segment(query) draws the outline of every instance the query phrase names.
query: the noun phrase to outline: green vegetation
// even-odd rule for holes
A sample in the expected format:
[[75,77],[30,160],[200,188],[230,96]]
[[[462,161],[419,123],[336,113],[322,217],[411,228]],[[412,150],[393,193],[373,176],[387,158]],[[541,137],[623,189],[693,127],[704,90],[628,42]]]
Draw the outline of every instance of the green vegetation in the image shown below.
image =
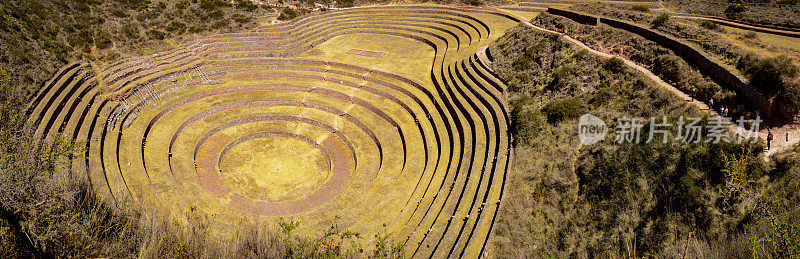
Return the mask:
[[[6,64],[12,82],[22,94],[24,100],[39,88],[38,84],[45,81],[59,68],[72,60],[110,61],[118,58],[125,53],[141,53],[150,49],[166,47],[162,40],[192,33],[229,31],[253,27],[255,23],[255,17],[262,16],[269,11],[258,9],[251,1],[239,0],[232,4],[228,1],[218,0],[191,1],[187,0],[165,0],[161,1],[139,0],[102,1],[96,0],[60,0],[56,1],[34,0],[9,0],[0,5],[0,40],[4,47],[0,49],[0,64]],[[237,19],[237,17],[249,17],[246,19]]]
[[632,10],[639,12],[649,13],[650,11],[650,10],[647,6],[635,5],[631,7],[631,11]]
[[581,103],[579,99],[573,98],[566,98],[564,99],[558,99],[548,102],[545,106],[541,108],[541,112],[546,115],[548,122],[552,124],[556,124],[561,122],[578,118],[580,116],[586,112]]
[[796,28],[800,26],[800,18],[797,14],[800,10],[800,6],[796,0],[769,0],[747,1],[707,0],[700,1],[688,0],[668,0],[663,2],[665,7],[684,13],[707,15],[731,19],[760,24],[765,24]]
[[[652,83],[642,75],[612,59],[604,60],[584,53],[556,36],[521,26],[510,30],[489,47],[496,59],[493,65],[498,75],[510,84],[516,137],[515,162],[509,176],[508,195],[496,229],[498,255],[504,257],[680,257],[689,250],[689,257],[784,257],[798,254],[798,193],[794,192],[798,183],[798,148],[778,158],[774,165],[765,163],[758,143],[686,143],[682,141],[614,144],[612,134],[602,143],[578,148],[577,122],[572,115],[563,116],[560,107],[571,107],[594,114],[608,123],[619,117],[666,117],[675,122],[679,116],[698,116],[699,112]],[[565,78],[555,75],[566,67],[571,67],[574,76]],[[555,89],[546,87],[556,78],[568,86]],[[541,123],[548,114],[556,115],[560,123]],[[644,122],[642,136],[647,139],[649,122]],[[516,64],[530,64],[518,70]],[[530,78],[520,85],[518,78]]]
[[800,108],[800,96],[796,93],[800,93],[800,83],[795,79],[800,71],[793,61],[785,56],[781,56],[761,59],[752,54],[745,56],[739,61],[738,68],[743,71],[749,76],[750,84],[754,87],[771,96],[779,96],[785,99],[792,108]]
[[701,20],[700,26],[706,29],[711,30],[724,30],[718,24],[708,20],[703,20],[702,22]]
[[[701,74],[699,70],[693,68],[684,60],[668,49],[634,34],[603,25],[599,26],[586,26],[572,21],[563,17],[547,14],[540,14],[531,23],[559,31],[567,28],[575,33],[576,38],[596,49],[607,49],[612,53],[621,55],[651,70],[655,74],[668,83],[700,100],[707,101],[713,98],[716,105],[724,105],[731,109],[728,116],[737,117],[741,115],[748,116],[753,116],[755,112],[752,107],[739,105],[741,102],[734,91],[728,89],[724,89],[714,82]],[[604,64],[605,69],[615,70],[625,66],[619,62],[611,59]]]
[[[579,32],[576,37],[582,41],[601,49],[607,48],[649,68],[661,78],[687,93],[694,93],[696,98],[707,101],[713,98],[716,105],[723,105],[731,109],[730,116],[754,116],[753,107],[740,105],[746,102],[736,96],[732,89],[724,89],[703,75],[671,51],[637,35],[603,25],[596,27],[582,25],[565,18],[544,14],[536,18],[531,22],[556,30],[566,27],[571,31]],[[699,25],[715,31],[713,32],[704,30],[669,19],[665,14],[654,17],[650,15],[625,15],[621,13],[622,8],[605,5],[576,5],[574,8],[593,13],[633,22],[654,24],[655,29],[668,35],[696,43],[700,50],[721,58],[723,62],[736,68],[750,80],[752,86],[769,97],[776,96],[785,101],[792,108],[797,107],[799,96],[793,93],[800,92],[797,88],[799,79],[793,59],[784,56],[766,57],[754,54],[741,46],[735,45],[716,33],[723,30],[711,22],[704,22]],[[752,35],[744,34],[742,37],[757,41]]]
[[746,10],[745,7],[739,4],[730,4],[724,11],[725,16],[730,19],[737,19],[741,18],[741,14]]
[[309,12],[307,9],[300,8],[296,9],[292,8],[283,8],[277,18],[279,20],[291,20],[303,15]]
[[655,29],[656,28],[659,27],[663,25],[669,20],[670,16],[669,14],[663,13],[656,17],[651,23]]

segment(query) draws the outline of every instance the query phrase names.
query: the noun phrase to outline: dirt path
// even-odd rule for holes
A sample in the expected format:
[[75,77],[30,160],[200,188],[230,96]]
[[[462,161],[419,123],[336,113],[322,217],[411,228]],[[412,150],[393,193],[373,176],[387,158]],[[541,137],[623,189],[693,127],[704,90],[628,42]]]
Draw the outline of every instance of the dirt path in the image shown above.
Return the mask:
[[[668,90],[681,98],[703,110],[708,112],[715,116],[720,116],[716,111],[709,109],[708,105],[696,99],[691,98],[690,96],[664,81],[649,70],[624,57],[603,52],[598,51],[586,45],[582,42],[567,35],[561,35],[567,40],[597,55],[607,58],[617,57],[623,61],[627,65],[639,71],[655,82],[660,86]],[[532,28],[556,34],[560,34],[560,33],[537,26],[527,22],[522,22]]]
[[[687,101],[687,103],[694,105],[700,109],[711,114],[713,116],[721,116],[714,110],[710,109],[707,104],[691,97],[685,93],[664,81],[649,70],[624,57],[598,51],[588,46],[582,42],[567,35],[531,24],[523,19],[524,24],[534,29],[551,33],[562,35],[562,37],[588,51],[602,57],[609,58],[616,57],[621,59],[627,65],[639,71],[655,82],[660,86],[668,90],[677,96]],[[800,126],[796,125],[786,125],[779,127],[771,128],[773,133],[774,139],[771,144],[771,148],[765,152],[765,160],[770,160],[771,156],[781,151],[791,147],[800,142]],[[760,139],[766,140],[767,132],[767,128],[762,128],[758,134]],[[736,132],[740,127],[731,120],[730,132]]]

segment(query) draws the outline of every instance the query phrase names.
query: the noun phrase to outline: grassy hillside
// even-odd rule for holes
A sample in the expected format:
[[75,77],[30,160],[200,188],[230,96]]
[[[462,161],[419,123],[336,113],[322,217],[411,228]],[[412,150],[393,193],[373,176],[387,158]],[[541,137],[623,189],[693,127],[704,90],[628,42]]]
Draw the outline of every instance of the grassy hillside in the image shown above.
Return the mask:
[[679,257],[688,246],[694,255],[709,257],[729,256],[746,257],[757,255],[777,256],[796,255],[798,251],[798,210],[793,205],[799,195],[786,190],[797,184],[796,151],[790,151],[774,165],[764,163],[761,144],[660,142],[617,144],[610,140],[589,146],[580,146],[577,135],[577,117],[584,113],[592,113],[608,123],[619,117],[658,117],[699,116],[699,112],[614,59],[604,60],[579,49],[556,36],[521,26],[509,31],[489,48],[496,59],[493,65],[499,76],[508,82],[512,91],[513,121],[517,141],[514,166],[510,174],[509,192],[496,231],[499,256],[553,256],[557,257],[626,256]]
[[56,70],[70,61],[78,60],[105,61],[116,59],[124,55],[148,52],[169,47],[169,43],[181,40],[184,35],[245,29],[256,25],[258,19],[272,13],[272,9],[265,9],[244,0],[235,1],[209,0],[114,0],[110,1],[90,0],[10,0],[0,4],[0,62],[9,74],[14,96],[0,96],[0,101],[4,102],[8,99],[18,105],[28,99]]
[[[596,3],[576,5],[570,8],[580,11],[630,22],[649,27],[693,45],[711,57],[727,69],[737,72],[749,79],[750,85],[768,97],[777,96],[787,101],[789,107],[800,107],[800,85],[796,66],[800,63],[800,52],[790,48],[779,47],[763,41],[754,33],[740,33],[730,32],[712,23],[705,23],[646,12],[637,11],[623,6]],[[701,100],[717,99],[717,105],[724,105],[732,108],[732,117],[751,114],[752,107],[743,106],[744,101],[736,99],[736,94],[730,89],[723,89],[698,70],[693,68],[674,53],[656,42],[650,41],[631,33],[603,25],[594,27],[580,24],[565,18],[551,15],[541,15],[531,22],[558,31],[568,28],[570,34],[589,44],[626,56],[640,64],[647,66],[661,77],[687,93],[696,92]],[[792,37],[782,40],[796,42]]]
[[25,118],[21,111],[27,102],[58,69],[70,61],[84,60],[102,63],[132,52],[139,53],[169,47],[168,40],[178,40],[186,34],[236,30],[254,26],[258,18],[272,11],[255,6],[247,1],[238,1],[233,4],[223,1],[164,1],[130,0],[101,1],[91,0],[13,0],[0,3],[0,105],[0,119],[6,123],[0,128],[0,141],[5,143],[0,153],[0,184],[4,190],[0,196],[0,256],[54,255],[91,256],[135,254],[143,240],[145,229],[139,228],[136,214],[132,211],[123,211],[110,207],[94,196],[85,184],[79,180],[54,178],[53,171],[64,166],[66,158],[74,157],[79,151],[74,144],[61,141],[42,147],[37,147],[22,126]]
[[681,12],[695,14],[708,15],[761,24],[768,24],[796,28],[800,27],[800,18],[797,14],[800,10],[800,3],[796,0],[775,0],[731,1],[714,0],[698,1],[676,0],[664,1],[665,6],[676,9]]

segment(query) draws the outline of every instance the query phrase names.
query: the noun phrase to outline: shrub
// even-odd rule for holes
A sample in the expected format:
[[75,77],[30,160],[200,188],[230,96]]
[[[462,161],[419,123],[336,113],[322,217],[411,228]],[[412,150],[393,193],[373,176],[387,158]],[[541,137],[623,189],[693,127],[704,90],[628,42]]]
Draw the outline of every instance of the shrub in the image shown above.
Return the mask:
[[229,22],[227,19],[223,19],[218,21],[213,24],[212,24],[211,28],[214,29],[218,29],[223,28],[227,26],[228,26]]
[[337,0],[336,2],[336,6],[341,8],[352,7],[354,6],[354,0]]
[[166,35],[164,32],[154,29],[152,29],[147,32],[149,37],[156,40],[161,40],[165,39]]
[[186,24],[177,21],[173,21],[169,23],[169,24],[166,28],[166,30],[172,33],[183,33],[186,29]]
[[244,24],[248,23],[252,21],[252,18],[244,16],[238,15],[237,15],[233,17],[233,19],[234,21],[240,24]]
[[130,9],[138,10],[142,10],[145,9],[151,4],[150,0],[117,0],[117,2]]
[[793,64],[791,59],[785,56],[777,56],[754,61],[750,60],[753,64],[749,65],[745,73],[749,75],[751,85],[769,94],[775,94],[781,92],[790,85],[790,80],[798,74],[798,68]]
[[259,8],[258,7],[258,6],[251,1],[249,0],[236,0],[236,7],[243,10],[250,12],[252,12]]
[[662,78],[669,82],[681,82],[687,77],[686,73],[689,68],[686,68],[678,57],[671,55],[662,55],[657,57],[653,65],[653,72],[657,74]]
[[605,89],[602,89],[589,99],[589,103],[595,107],[599,107],[605,105],[613,98],[612,94],[609,90]]
[[299,12],[291,8],[284,8],[281,12],[279,16],[276,18],[279,20],[290,20],[295,18],[299,16],[300,15]]
[[135,40],[139,38],[140,37],[140,33],[138,28],[135,24],[131,23],[127,23],[122,26],[121,31],[122,29],[123,34],[126,38]]
[[200,8],[205,10],[208,11],[216,10],[223,7],[227,7],[231,5],[227,1],[219,0],[201,0],[200,3]]
[[217,20],[224,18],[224,13],[220,10],[215,10],[208,13],[207,16],[212,19]]
[[184,10],[190,5],[189,1],[184,0],[184,1],[177,2],[174,7],[180,10]]
[[662,13],[662,14],[656,17],[652,22],[653,27],[659,27],[663,25],[670,19],[670,15],[665,13]]
[[650,11],[650,10],[647,6],[637,5],[633,5],[635,6],[631,7],[632,10],[640,12],[649,13]]
[[787,103],[786,104],[790,107],[796,109],[800,108],[800,83],[794,82],[790,83],[788,83],[784,88],[784,93],[783,95]]
[[541,112],[522,106],[515,106],[511,113],[511,133],[514,134],[516,143],[530,144],[530,141],[535,138],[545,125],[546,119]]
[[724,11],[725,16],[730,19],[737,19],[741,17],[741,13],[742,13],[746,10],[745,7],[739,4],[730,4]]
[[481,0],[463,0],[464,4],[475,6],[479,6],[483,4],[483,1]]
[[700,24],[701,27],[711,30],[720,30],[721,28],[718,24],[708,20],[703,20]]
[[750,39],[754,39],[757,38],[757,34],[754,32],[750,31],[744,34],[744,38]]
[[577,118],[586,112],[583,106],[577,98],[566,98],[564,99],[557,99],[551,101],[543,107],[541,111],[545,114],[549,123],[554,124],[564,121]]
[[613,58],[608,59],[604,62],[603,67],[606,70],[613,73],[618,73],[623,72],[626,66],[623,60],[617,57],[613,57]]
[[100,49],[106,49],[112,46],[112,41],[110,37],[107,33],[101,33],[97,39],[95,41],[95,46]]

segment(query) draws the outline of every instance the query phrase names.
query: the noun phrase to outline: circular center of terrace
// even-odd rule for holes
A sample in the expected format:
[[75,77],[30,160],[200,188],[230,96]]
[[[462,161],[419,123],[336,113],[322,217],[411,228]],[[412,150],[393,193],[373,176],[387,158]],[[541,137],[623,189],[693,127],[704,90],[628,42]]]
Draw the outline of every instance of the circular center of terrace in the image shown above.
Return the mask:
[[289,202],[301,200],[313,194],[324,186],[328,180],[330,173],[329,161],[324,152],[316,146],[305,141],[293,138],[275,137],[258,138],[245,141],[230,149],[222,159],[220,166],[221,171],[221,177],[230,188],[248,198],[270,202]]

